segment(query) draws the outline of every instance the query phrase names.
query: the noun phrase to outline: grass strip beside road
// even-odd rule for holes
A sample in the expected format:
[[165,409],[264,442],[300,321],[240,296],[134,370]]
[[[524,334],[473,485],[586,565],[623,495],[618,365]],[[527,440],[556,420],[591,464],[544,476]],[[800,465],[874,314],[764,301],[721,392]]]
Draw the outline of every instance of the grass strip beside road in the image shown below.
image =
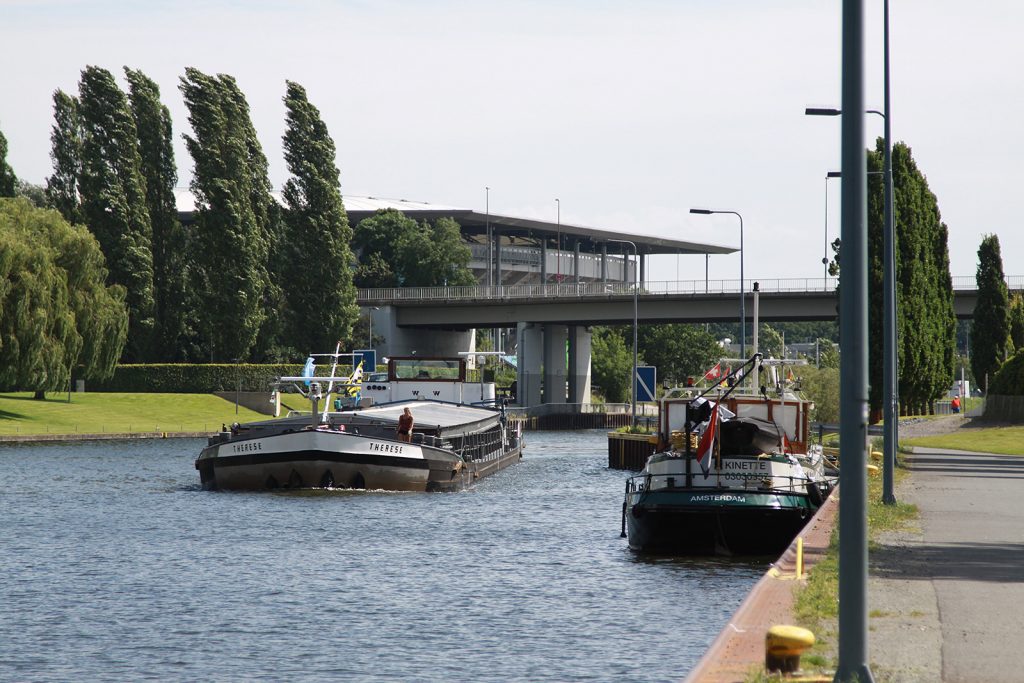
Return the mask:
[[67,434],[211,432],[220,430],[222,424],[260,420],[269,417],[239,406],[237,416],[234,403],[210,394],[74,393],[68,403],[68,393],[48,393],[45,400],[34,400],[31,392],[0,393],[0,436],[16,436],[54,434]]
[[[797,591],[794,609],[797,624],[809,629],[816,635],[817,641],[810,654],[802,659],[808,666],[829,669],[835,668],[837,654],[838,580],[838,554],[839,534],[837,517],[836,522],[837,526],[832,535],[828,552],[810,571],[806,583]],[[868,525],[869,539],[882,532],[903,528],[918,517],[917,506],[898,502],[892,506],[882,504],[882,477],[877,475],[868,477]],[[898,466],[895,473],[897,485],[908,475],[908,471]]]
[[965,428],[946,434],[900,440],[902,445],[955,450],[1013,455],[1024,455],[1024,426],[1007,426],[1009,427]]

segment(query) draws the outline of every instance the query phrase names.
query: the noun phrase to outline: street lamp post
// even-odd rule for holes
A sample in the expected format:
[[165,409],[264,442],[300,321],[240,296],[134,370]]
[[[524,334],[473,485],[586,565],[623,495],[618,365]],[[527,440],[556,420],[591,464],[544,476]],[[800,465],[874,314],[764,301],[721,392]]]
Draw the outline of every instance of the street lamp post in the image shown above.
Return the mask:
[[379,307],[373,306],[367,308],[368,324],[369,331],[368,334],[368,349],[373,349],[373,345],[372,324],[372,311],[380,310]]
[[486,222],[487,244],[487,273],[486,282],[489,288],[493,285],[493,237],[489,217],[489,186],[485,186],[485,200]]
[[[885,112],[872,109],[865,112],[880,116],[884,123],[884,151],[883,164],[884,204],[883,255],[883,470],[883,503],[892,504],[896,502],[894,491],[894,471],[898,438],[898,363],[896,333],[895,257],[895,244],[889,104],[888,33],[888,0],[885,0]],[[813,116],[840,116],[842,110],[831,108],[806,108],[805,114]]]
[[560,199],[555,197],[556,207],[557,242],[556,249],[556,283],[561,284],[560,258],[561,248],[560,225]]
[[[638,296],[639,286],[634,278],[633,289],[633,301],[634,305],[633,316],[633,366],[630,390],[632,403],[632,412],[631,425],[634,429],[637,423],[636,414],[636,409],[637,399],[636,394],[637,374],[638,352]],[[627,240],[609,239],[608,242],[615,242],[632,246],[635,258],[638,258],[637,246],[634,242]]]
[[743,243],[744,243],[743,232],[743,218],[739,212],[728,210],[715,210],[695,208],[691,208],[689,213],[702,215],[719,214],[730,214],[738,217],[740,226],[740,322],[741,358],[746,359],[746,342],[745,289]]

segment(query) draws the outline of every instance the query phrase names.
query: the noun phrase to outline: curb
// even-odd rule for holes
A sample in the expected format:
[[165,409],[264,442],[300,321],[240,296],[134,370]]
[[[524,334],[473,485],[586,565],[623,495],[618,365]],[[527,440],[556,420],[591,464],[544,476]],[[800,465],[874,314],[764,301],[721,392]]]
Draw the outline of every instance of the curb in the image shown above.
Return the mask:
[[[759,580],[689,675],[684,679],[684,683],[742,683],[750,674],[752,667],[763,667],[765,634],[771,626],[793,621],[794,586],[802,585],[803,580],[796,577],[796,554],[797,538]],[[830,542],[839,503],[838,486],[804,528],[798,538],[803,538],[805,574],[825,555]]]

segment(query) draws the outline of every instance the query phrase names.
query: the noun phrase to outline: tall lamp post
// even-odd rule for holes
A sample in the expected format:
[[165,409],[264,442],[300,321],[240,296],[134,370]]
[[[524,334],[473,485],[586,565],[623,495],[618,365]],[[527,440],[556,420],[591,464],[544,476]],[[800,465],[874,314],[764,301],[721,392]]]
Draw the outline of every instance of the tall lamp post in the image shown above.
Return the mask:
[[373,349],[372,320],[372,311],[380,310],[378,306],[373,306],[367,308],[368,324],[369,331],[368,334],[368,348],[372,350]]
[[[884,149],[883,166],[884,202],[883,257],[883,476],[883,503],[892,505],[896,502],[894,491],[894,471],[898,438],[898,361],[896,341],[895,243],[890,129],[888,71],[888,0],[885,1],[885,112],[871,109],[865,112],[880,116],[884,122]],[[804,114],[814,116],[838,116],[842,113],[840,109],[824,108],[807,108]]]
[[735,211],[727,210],[715,210],[696,208],[691,208],[690,213],[699,215],[722,214],[730,214],[738,217],[740,226],[740,322],[741,358],[746,359],[746,343],[745,288],[743,246],[743,220],[741,214]]
[[[634,305],[633,314],[633,366],[630,390],[632,405],[632,412],[631,425],[634,429],[637,423],[636,414],[636,394],[638,351],[638,285],[634,277],[633,290],[633,301]],[[634,242],[627,240],[609,239],[608,242],[615,242],[632,246],[635,258],[638,258],[637,246]]]
[[493,264],[493,239],[489,217],[489,186],[485,186],[485,200],[486,222],[487,244],[487,273],[486,282],[489,288],[493,285]]
[[556,249],[556,283],[561,284],[560,258],[561,248],[560,225],[560,199],[555,197],[556,207],[557,242]]

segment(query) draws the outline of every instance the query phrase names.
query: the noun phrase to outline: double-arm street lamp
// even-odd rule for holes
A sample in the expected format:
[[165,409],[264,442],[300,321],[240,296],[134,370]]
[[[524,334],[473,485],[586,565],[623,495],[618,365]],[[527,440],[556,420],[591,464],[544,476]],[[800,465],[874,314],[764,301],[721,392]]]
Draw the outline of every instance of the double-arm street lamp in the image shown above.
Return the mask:
[[722,214],[730,214],[738,217],[740,226],[740,320],[741,358],[746,359],[746,346],[745,342],[746,336],[745,295],[744,265],[743,250],[743,220],[741,214],[735,211],[727,210],[714,210],[698,208],[691,208],[690,213],[699,215]]
[[[637,423],[636,414],[636,409],[637,399],[636,395],[637,375],[638,351],[638,296],[639,286],[634,276],[633,289],[633,364],[630,390],[632,405],[632,413],[631,424],[634,429]],[[636,244],[628,240],[610,239],[607,241],[630,245],[633,250],[634,257],[638,259],[638,253]]]
[[[883,260],[883,484],[883,502],[887,504],[895,503],[894,486],[894,471],[898,438],[898,361],[896,341],[895,246],[891,144],[889,108],[888,63],[888,21],[886,12],[885,39],[886,47],[885,68],[885,112],[872,109],[865,112],[880,116],[884,122],[884,152],[883,165],[884,201]],[[840,109],[826,108],[806,108],[805,114],[813,116],[838,116],[842,113]]]

